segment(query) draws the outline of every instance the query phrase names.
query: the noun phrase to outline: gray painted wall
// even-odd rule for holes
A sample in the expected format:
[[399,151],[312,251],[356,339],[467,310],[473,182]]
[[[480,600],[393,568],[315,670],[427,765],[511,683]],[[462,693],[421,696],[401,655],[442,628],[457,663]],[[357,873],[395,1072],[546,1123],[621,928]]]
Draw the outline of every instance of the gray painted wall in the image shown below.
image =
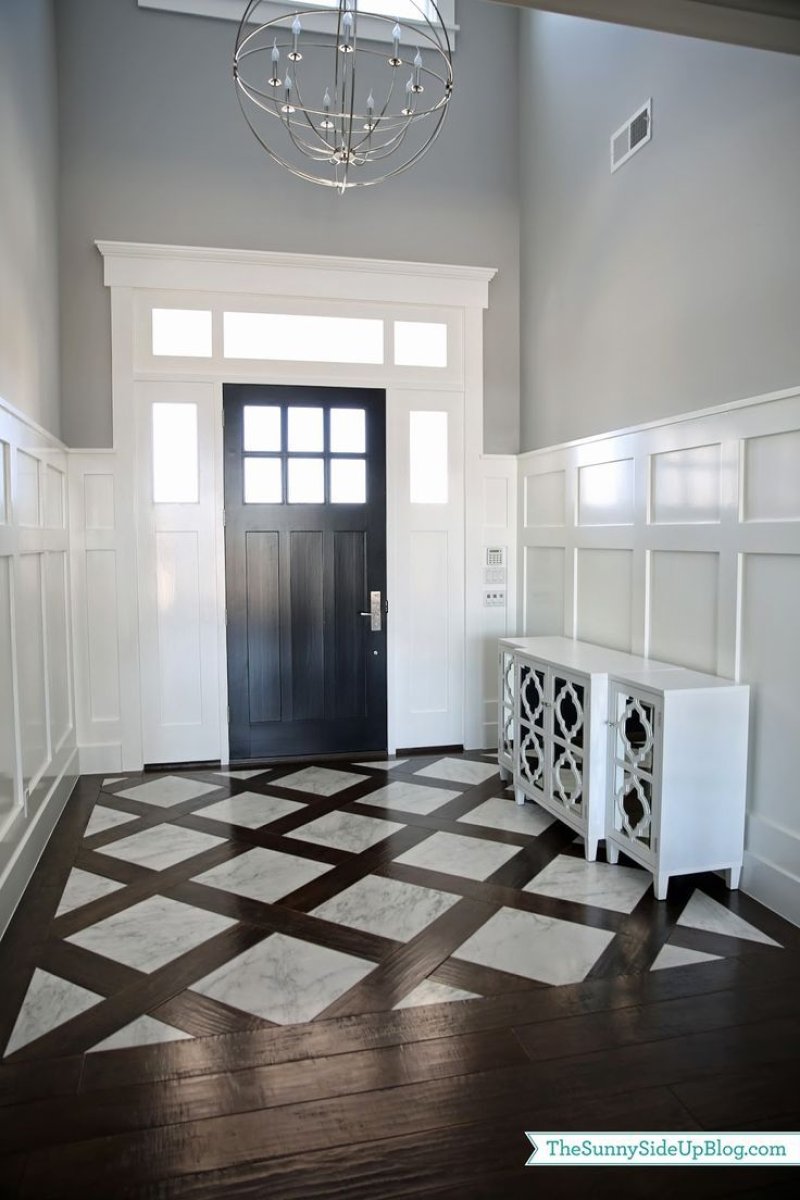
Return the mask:
[[241,119],[229,71],[234,29],[230,23],[138,10],[135,0],[61,0],[57,7],[61,122],[61,250],[63,429],[72,446],[103,446],[111,444],[109,303],[94,239],[101,238],[352,255],[484,265],[499,267],[486,320],[486,449],[515,452],[518,438],[519,354],[518,302],[519,238],[516,105],[518,12],[473,0],[459,0],[455,99],[445,129],[431,154],[409,173],[376,189],[341,197],[297,180],[270,163]]
[[56,65],[52,0],[0,0],[0,267],[0,397],[54,433],[59,434],[58,357],[57,199],[58,157],[56,133]]
[[[524,450],[800,384],[800,61],[788,56],[709,43],[544,13],[522,13],[520,55],[523,105],[521,119],[522,367],[521,446]],[[653,96],[653,140],[613,176],[609,172],[609,137],[649,96]]]

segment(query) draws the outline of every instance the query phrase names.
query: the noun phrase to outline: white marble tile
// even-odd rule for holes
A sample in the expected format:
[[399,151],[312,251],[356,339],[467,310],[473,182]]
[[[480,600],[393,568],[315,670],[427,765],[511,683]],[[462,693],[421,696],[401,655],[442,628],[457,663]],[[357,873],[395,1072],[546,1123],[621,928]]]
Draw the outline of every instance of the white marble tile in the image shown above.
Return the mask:
[[75,868],[70,873],[55,916],[61,915],[123,888],[124,884]]
[[364,878],[313,910],[314,916],[398,941],[409,941],[459,900],[458,896],[437,890],[372,875]]
[[95,834],[106,830],[138,819],[136,816],[110,809],[98,803],[94,808],[84,832],[84,837],[89,837]]
[[196,810],[196,815],[231,823],[251,829],[255,829],[306,807],[301,802],[249,792],[243,792],[208,806]]
[[114,793],[118,795],[144,803],[160,807],[168,807],[197,798],[217,790],[217,785],[202,783],[193,779],[174,776],[166,776]]
[[395,1005],[393,1009],[398,1009],[477,998],[476,994],[444,985],[431,980],[425,980],[411,992]]
[[529,802],[522,806],[515,803],[513,799],[494,796],[458,819],[463,823],[534,836],[538,836],[553,823],[554,819],[537,804]]
[[388,807],[411,813],[427,815],[462,794],[459,792],[436,788],[425,785],[415,784],[404,781],[394,781],[361,799],[359,803],[379,807]]
[[640,869],[588,861],[566,855],[560,855],[553,860],[532,880],[522,889],[527,892],[624,913],[631,913],[652,884],[651,874]]
[[399,856],[397,862],[476,880],[484,880],[520,851],[519,847],[443,832],[436,832],[424,841]]
[[221,770],[213,772],[214,775],[226,778],[232,778],[244,780],[248,780],[262,774],[269,769],[263,767],[258,769],[236,770]]
[[102,783],[102,787],[104,788],[124,781],[125,776],[120,776],[116,777],[112,777],[104,778]]
[[720,956],[718,956],[689,949],[667,943],[662,948],[651,966],[651,970],[657,970],[677,967],[712,961],[721,961]]
[[99,848],[99,853],[154,870],[163,870],[179,862],[223,844],[226,839],[169,824],[152,827]]
[[37,968],[34,973],[4,1054],[10,1054],[100,1002],[104,997]]
[[416,775],[457,782],[468,785],[480,784],[497,773],[498,766],[471,760],[445,757],[413,773]]
[[582,980],[614,937],[614,933],[504,907],[453,953],[456,958],[554,985],[568,984]]
[[677,922],[678,925],[773,946],[780,946],[780,944],[754,926],[701,891],[696,889]]
[[268,903],[276,901],[315,879],[331,869],[329,865],[296,856],[258,847],[249,851],[196,877],[194,881],[232,893]]
[[372,761],[355,763],[355,766],[387,771],[404,764],[408,762],[408,759],[401,759],[392,758],[385,760],[376,760]]
[[232,920],[161,896],[154,896],[70,936],[67,940],[97,954],[145,972],[152,972],[236,923]]
[[286,835],[286,837],[358,853],[406,827],[394,822],[337,811],[333,811]]
[[172,1041],[190,1039],[190,1034],[145,1015],[136,1019],[90,1048],[90,1052],[124,1048],[163,1043]]
[[282,1024],[300,1023],[311,1020],[373,970],[375,964],[333,950],[275,933],[193,985],[193,990],[268,1020]]
[[362,783],[366,780],[363,775],[322,767],[310,766],[274,781],[275,786],[308,792],[312,794],[329,797],[357,783]]

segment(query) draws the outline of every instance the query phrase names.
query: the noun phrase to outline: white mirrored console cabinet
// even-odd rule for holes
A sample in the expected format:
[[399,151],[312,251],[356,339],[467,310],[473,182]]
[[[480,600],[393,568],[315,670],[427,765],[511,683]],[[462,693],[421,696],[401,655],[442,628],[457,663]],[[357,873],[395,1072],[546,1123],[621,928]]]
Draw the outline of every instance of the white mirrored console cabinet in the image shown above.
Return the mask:
[[746,791],[749,688],[730,681],[564,637],[504,639],[499,644],[498,758],[503,779],[513,778],[517,804],[532,799],[583,837],[586,859],[595,861],[599,841],[605,837],[608,862],[616,862],[621,851],[653,874],[656,897],[665,898],[670,875],[725,869],[729,886],[737,888],[742,864]]

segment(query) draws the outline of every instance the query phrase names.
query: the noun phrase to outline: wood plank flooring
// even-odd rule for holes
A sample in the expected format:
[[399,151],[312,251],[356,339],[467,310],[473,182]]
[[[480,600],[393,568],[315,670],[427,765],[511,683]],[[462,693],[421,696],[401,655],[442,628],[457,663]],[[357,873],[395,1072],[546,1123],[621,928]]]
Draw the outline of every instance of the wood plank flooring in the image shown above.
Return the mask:
[[[82,779],[0,948],[0,1042],[7,1045],[36,971],[96,994],[96,1004],[32,1035],[0,1064],[0,1196],[28,1200],[52,1197],[331,1200],[415,1197],[442,1200],[513,1200],[517,1197],[741,1197],[794,1196],[797,1172],[782,1167],[526,1169],[526,1130],[673,1131],[800,1129],[800,932],[743,896],[730,896],[716,877],[675,880],[665,904],[648,892],[625,911],[522,889],[557,858],[580,856],[570,834],[556,824],[535,836],[475,826],[459,819],[502,791],[496,776],[468,785],[414,776],[424,759],[392,772],[359,768],[364,781],[328,796],[281,786],[288,768],[240,782],[193,770],[191,778],[214,786],[201,798],[162,808],[117,794],[146,776],[101,791],[100,777]],[[369,970],[307,1020],[284,1024],[193,987],[198,980],[277,934],[333,950]],[[458,955],[462,946],[498,914],[517,913],[595,931],[604,938],[583,978],[555,987],[511,963],[477,962]],[[164,897],[232,924],[151,971],[66,940],[152,897]],[[315,915],[315,909],[365,879],[391,880],[448,893],[450,905],[417,933],[373,932]],[[277,901],[263,901],[198,882],[196,876],[259,847],[330,868]],[[513,852],[482,880],[395,860],[439,833],[456,834]],[[159,869],[102,853],[128,836],[161,827],[220,836],[222,843]],[[340,811],[404,826],[360,851],[290,837],[308,824]],[[222,822],[201,810],[243,792],[301,802],[305,805],[254,830]],[[458,792],[427,815],[363,803],[394,779]],[[781,945],[679,921],[697,891]],[[181,1040],[96,1052],[92,1046],[145,1015],[187,1035]],[[75,866],[121,884],[121,888],[55,917],[65,884]],[[395,1008],[423,982],[463,990],[477,998]],[[103,807],[135,819],[82,838],[98,800]],[[651,971],[665,946],[718,958]]]

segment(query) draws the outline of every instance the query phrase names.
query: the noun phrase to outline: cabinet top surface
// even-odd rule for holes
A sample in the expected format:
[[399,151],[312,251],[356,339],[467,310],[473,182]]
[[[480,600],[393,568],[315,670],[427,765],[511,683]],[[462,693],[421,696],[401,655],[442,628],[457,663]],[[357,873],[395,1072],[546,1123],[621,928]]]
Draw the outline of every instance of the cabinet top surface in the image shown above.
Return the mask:
[[676,668],[669,671],[645,668],[637,671],[609,671],[610,681],[649,689],[655,692],[662,693],[689,691],[716,690],[721,688],[748,691],[748,685],[720,676],[705,674],[682,668]]
[[505,649],[512,649],[522,656],[545,660],[549,663],[589,674],[624,674],[629,677],[633,672],[649,672],[654,674],[664,671],[675,671],[681,669],[657,661],[565,637],[553,636],[549,637],[512,638],[502,639],[499,644]]

